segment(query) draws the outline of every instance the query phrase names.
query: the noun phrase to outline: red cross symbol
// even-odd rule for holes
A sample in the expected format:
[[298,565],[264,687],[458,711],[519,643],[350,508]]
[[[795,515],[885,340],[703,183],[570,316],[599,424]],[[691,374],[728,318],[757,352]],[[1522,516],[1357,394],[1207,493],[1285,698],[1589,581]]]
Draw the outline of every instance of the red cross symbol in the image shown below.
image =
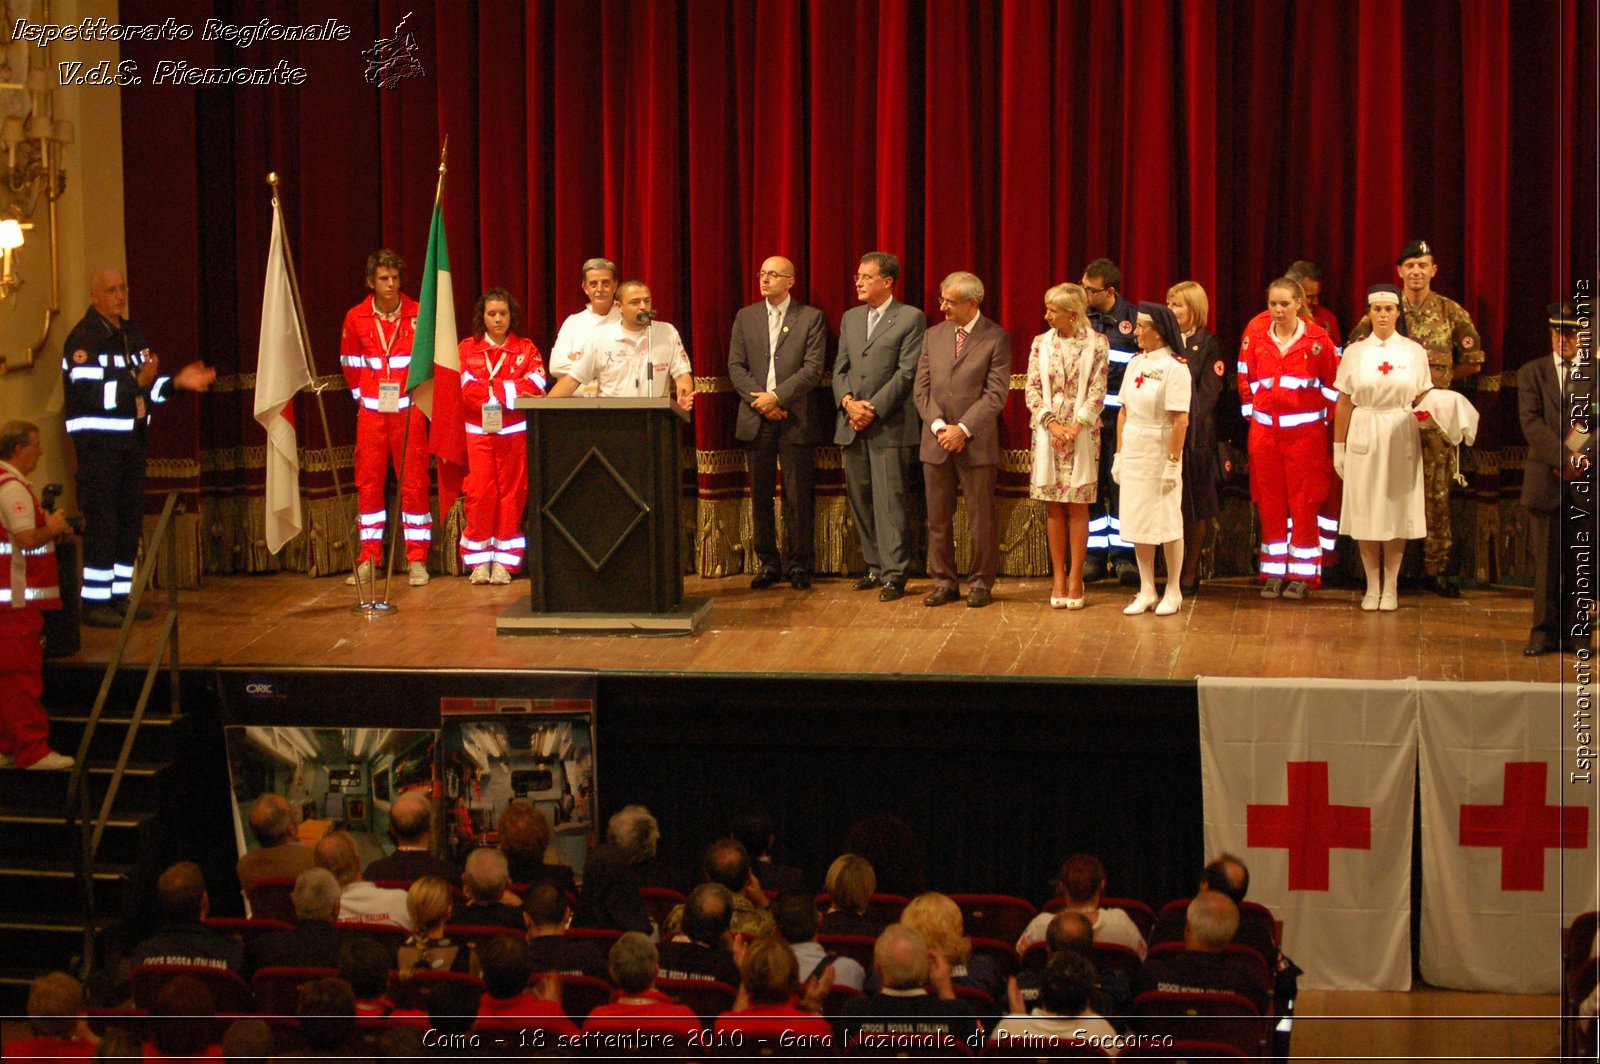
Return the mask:
[[1558,807],[1545,805],[1547,762],[1507,762],[1504,773],[1502,805],[1462,805],[1460,816],[1459,836],[1461,845],[1501,848],[1501,890],[1506,891],[1544,891],[1544,851],[1548,848],[1587,848],[1588,809],[1584,807]]
[[1379,371],[1386,376],[1395,368],[1387,360],[1378,367]]
[[1135,380],[1135,384],[1136,388],[1141,387],[1146,377],[1141,373]]
[[1247,806],[1247,846],[1265,848],[1284,848],[1288,850],[1288,890],[1328,891],[1331,848],[1371,849],[1371,807],[1329,805],[1328,761],[1287,762],[1287,805],[1277,806],[1251,804]]

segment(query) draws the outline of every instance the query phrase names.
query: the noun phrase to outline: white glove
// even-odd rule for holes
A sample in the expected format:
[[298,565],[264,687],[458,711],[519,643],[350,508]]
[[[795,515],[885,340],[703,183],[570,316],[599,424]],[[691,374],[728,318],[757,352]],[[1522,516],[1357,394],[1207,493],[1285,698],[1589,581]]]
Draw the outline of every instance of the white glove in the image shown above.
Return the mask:
[[1164,465],[1161,481],[1161,491],[1168,492],[1173,490],[1178,486],[1181,463],[1168,461]]
[[1122,459],[1119,451],[1114,456],[1111,468],[1111,478],[1115,484],[1120,485],[1120,464]]
[[1344,473],[1346,450],[1346,443],[1333,443],[1333,467],[1338,476],[1342,479],[1344,478]]

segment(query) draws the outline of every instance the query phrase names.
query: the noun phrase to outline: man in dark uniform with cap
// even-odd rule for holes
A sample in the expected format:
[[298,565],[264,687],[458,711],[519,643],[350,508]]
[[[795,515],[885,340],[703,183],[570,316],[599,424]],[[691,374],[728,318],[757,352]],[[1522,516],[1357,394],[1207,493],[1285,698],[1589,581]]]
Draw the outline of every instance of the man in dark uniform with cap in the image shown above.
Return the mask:
[[[1107,338],[1110,349],[1105,405],[1102,411],[1102,441],[1114,441],[1120,404],[1118,396],[1127,364],[1139,350],[1133,334],[1137,313],[1134,307],[1120,296],[1120,269],[1110,258],[1098,258],[1085,267],[1081,283],[1087,295],[1087,315],[1090,326]],[[1093,504],[1084,572],[1085,582],[1098,580],[1113,571],[1122,583],[1137,586],[1139,579],[1131,545],[1121,539],[1117,487],[1110,474],[1116,447],[1101,444],[1097,502]]]
[[[1459,304],[1432,291],[1431,282],[1437,271],[1432,246],[1425,241],[1413,240],[1404,247],[1397,259],[1397,269],[1402,285],[1403,332],[1427,349],[1433,387],[1444,388],[1479,373],[1485,360],[1481,339],[1468,313]],[[1452,527],[1449,501],[1456,449],[1436,426],[1424,423],[1422,435],[1427,536],[1424,543],[1424,571],[1427,588],[1446,598],[1459,598],[1460,590],[1451,578]],[[1348,335],[1350,344],[1371,334],[1370,321],[1364,316]]]
[[1527,443],[1521,501],[1530,513],[1529,547],[1534,561],[1533,620],[1524,655],[1535,656],[1561,649],[1576,652],[1591,645],[1593,596],[1578,582],[1578,564],[1592,558],[1593,541],[1580,542],[1575,534],[1581,521],[1592,531],[1596,492],[1593,413],[1596,394],[1592,334],[1572,303],[1558,303],[1547,308],[1552,350],[1523,365],[1517,375],[1519,420]]

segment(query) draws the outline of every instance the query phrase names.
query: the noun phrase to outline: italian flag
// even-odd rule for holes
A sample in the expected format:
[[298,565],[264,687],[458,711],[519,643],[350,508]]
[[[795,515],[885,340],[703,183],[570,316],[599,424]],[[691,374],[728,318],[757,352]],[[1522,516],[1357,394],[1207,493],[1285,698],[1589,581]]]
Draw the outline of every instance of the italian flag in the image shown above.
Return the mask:
[[428,242],[407,391],[429,419],[429,452],[437,458],[440,516],[443,521],[459,495],[467,464],[464,421],[460,411],[460,370],[454,302],[442,206],[443,177],[441,173]]

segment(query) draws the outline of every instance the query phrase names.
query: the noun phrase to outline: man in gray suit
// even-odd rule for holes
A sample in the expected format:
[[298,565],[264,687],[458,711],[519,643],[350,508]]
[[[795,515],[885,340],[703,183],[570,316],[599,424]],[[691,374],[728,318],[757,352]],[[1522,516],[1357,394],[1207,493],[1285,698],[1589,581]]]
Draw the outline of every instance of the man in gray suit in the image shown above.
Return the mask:
[[1534,560],[1533,622],[1524,655],[1535,656],[1563,649],[1576,653],[1591,646],[1592,621],[1582,610],[1583,586],[1578,580],[1577,563],[1580,559],[1572,531],[1568,531],[1568,508],[1587,514],[1587,525],[1592,527],[1595,508],[1595,450],[1593,418],[1596,374],[1592,348],[1579,359],[1581,330],[1586,323],[1570,302],[1548,307],[1552,352],[1535,357],[1517,372],[1519,418],[1527,444],[1521,500],[1530,512],[1529,547]]
[[989,604],[1000,558],[994,496],[1001,451],[1000,416],[1010,388],[1011,350],[1008,332],[978,311],[985,292],[980,278],[960,270],[941,281],[939,306],[946,320],[925,333],[914,389],[915,405],[925,427],[919,445],[926,489],[928,528],[928,569],[935,585],[923,605],[937,607],[959,600],[953,531],[957,483],[966,502],[973,549],[967,606],[978,609]]
[[843,314],[833,376],[833,394],[839,409],[835,442],[842,445],[848,497],[868,571],[852,585],[856,591],[880,587],[879,600],[892,601],[903,597],[910,554],[910,533],[905,486],[919,432],[918,417],[910,400],[926,319],[920,311],[891,298],[900,267],[895,255],[874,250],[861,258],[854,281],[861,304]]
[[[789,259],[777,255],[764,261],[758,276],[763,300],[740,309],[733,324],[727,373],[740,397],[735,430],[736,438],[747,443],[756,568],[750,587],[761,590],[779,583],[783,572],[797,591],[809,588],[814,559],[814,462],[811,399],[823,372],[826,327],[822,312],[791,297],[796,270]],[[780,459],[784,480],[783,504],[789,564],[781,569],[775,528],[774,502]]]

